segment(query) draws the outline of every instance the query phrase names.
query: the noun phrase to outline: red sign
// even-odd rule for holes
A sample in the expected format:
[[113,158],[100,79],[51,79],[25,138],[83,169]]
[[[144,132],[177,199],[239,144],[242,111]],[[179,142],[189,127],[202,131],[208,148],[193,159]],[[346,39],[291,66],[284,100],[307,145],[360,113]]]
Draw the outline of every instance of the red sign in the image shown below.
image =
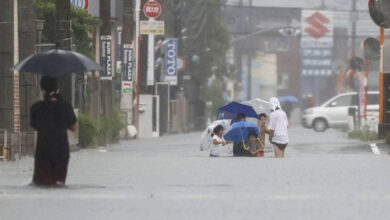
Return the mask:
[[156,1],[149,1],[145,3],[143,9],[144,15],[149,18],[156,18],[160,16],[162,12],[162,8],[161,4]]
[[330,23],[330,20],[320,12],[316,12],[311,16],[305,19],[305,20],[311,27],[306,28],[305,31],[310,35],[315,38],[320,38],[327,34],[330,30],[326,27],[326,24]]
[[182,71],[184,70],[186,66],[186,62],[184,57],[180,56],[177,58],[177,69],[178,71]]

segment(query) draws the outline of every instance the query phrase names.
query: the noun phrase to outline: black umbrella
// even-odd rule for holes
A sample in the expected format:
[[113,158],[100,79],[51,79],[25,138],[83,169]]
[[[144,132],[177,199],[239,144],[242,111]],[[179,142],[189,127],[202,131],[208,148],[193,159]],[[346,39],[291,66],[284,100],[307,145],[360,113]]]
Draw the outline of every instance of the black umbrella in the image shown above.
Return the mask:
[[14,66],[11,70],[29,72],[40,74],[46,76],[52,77],[56,77],[60,76],[64,74],[75,72],[82,72],[94,70],[101,70],[100,65],[95,62],[91,59],[79,53],[71,51],[58,49],[53,49],[42,53],[34,54],[26,58]]

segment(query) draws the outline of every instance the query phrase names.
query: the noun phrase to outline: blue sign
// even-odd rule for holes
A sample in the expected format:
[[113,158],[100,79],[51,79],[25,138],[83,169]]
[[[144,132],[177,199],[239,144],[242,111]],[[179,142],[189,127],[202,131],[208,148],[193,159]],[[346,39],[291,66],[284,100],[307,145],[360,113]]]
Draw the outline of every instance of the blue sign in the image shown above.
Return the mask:
[[165,42],[167,42],[165,48],[165,81],[169,82],[172,85],[177,85],[177,76],[178,72],[177,68],[178,50],[178,40],[175,38],[170,38]]
[[89,1],[87,0],[70,0],[72,5],[77,8],[84,9],[88,9],[89,3]]
[[305,76],[328,76],[332,75],[332,70],[333,52],[332,48],[302,48],[302,75]]

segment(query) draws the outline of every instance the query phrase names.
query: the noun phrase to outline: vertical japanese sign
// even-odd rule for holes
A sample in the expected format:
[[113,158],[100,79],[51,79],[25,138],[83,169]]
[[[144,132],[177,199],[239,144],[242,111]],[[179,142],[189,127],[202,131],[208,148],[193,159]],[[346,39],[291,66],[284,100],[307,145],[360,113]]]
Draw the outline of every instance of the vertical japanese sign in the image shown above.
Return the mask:
[[122,93],[125,94],[131,94],[132,92],[132,76],[133,70],[132,72],[133,64],[133,48],[132,44],[124,44],[123,47],[123,67],[122,71],[123,75],[122,82]]
[[116,42],[116,71],[117,73],[121,73],[122,71],[122,56],[123,52],[122,45],[122,27],[120,26],[121,27],[117,27]]
[[150,86],[154,85],[154,84],[155,78],[154,80],[155,74],[155,51],[154,47],[155,43],[155,39],[154,35],[150,34],[148,36],[148,46],[147,65],[147,85]]
[[112,43],[111,39],[112,39],[110,35],[103,35],[105,36],[101,36],[100,43],[100,63],[102,67],[101,75],[101,79],[106,80],[111,80],[112,78],[112,56],[111,52],[112,47]]
[[178,72],[177,68],[178,48],[178,40],[174,38],[168,38],[167,41],[165,48],[165,81],[170,83],[170,85],[177,85],[177,76]]
[[[124,43],[122,52],[123,50],[122,62],[123,66],[122,71],[122,85],[121,90],[122,92],[120,106],[121,110],[125,111],[130,112],[132,111],[133,99],[132,95],[133,93],[133,84],[132,80],[133,68],[133,45],[131,44],[125,44]],[[127,114],[131,116],[131,113]]]
[[333,73],[332,69],[333,55],[333,17],[332,12],[326,11],[304,10],[303,9],[302,14],[301,60],[301,64],[302,70],[301,75],[302,95],[313,95],[317,103],[320,101],[321,90],[320,85],[320,80],[326,79],[322,77],[330,77]]

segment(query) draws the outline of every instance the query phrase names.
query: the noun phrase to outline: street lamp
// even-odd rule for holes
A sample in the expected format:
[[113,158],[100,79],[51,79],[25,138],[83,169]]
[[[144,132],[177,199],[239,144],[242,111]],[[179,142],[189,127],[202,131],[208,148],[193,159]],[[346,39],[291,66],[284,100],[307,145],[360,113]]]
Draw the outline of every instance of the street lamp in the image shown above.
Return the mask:
[[44,28],[44,22],[45,22],[44,20],[36,19],[35,24],[36,25],[37,37],[36,41],[37,43],[36,52],[39,52],[40,51],[40,47],[39,47],[42,41],[42,32]]

